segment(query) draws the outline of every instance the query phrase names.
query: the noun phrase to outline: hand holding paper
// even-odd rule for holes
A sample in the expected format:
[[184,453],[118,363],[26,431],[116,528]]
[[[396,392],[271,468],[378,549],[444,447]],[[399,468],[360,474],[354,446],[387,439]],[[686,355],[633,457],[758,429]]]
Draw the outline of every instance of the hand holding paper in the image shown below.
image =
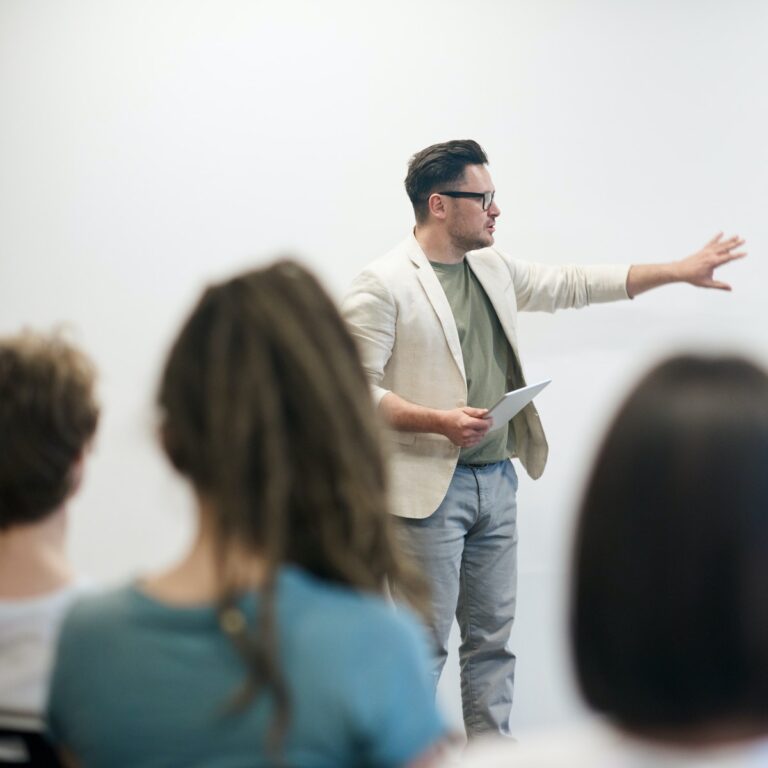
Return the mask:
[[550,383],[551,379],[550,379],[506,393],[488,412],[484,418],[493,420],[489,433],[501,428],[521,410],[542,390]]

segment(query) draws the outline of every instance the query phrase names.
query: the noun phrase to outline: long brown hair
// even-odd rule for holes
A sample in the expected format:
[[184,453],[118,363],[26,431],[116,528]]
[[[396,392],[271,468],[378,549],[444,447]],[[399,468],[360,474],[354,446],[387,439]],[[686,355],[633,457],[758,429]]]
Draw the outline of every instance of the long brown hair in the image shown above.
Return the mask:
[[[290,704],[279,667],[274,616],[274,578],[281,563],[293,563],[322,579],[381,594],[388,578],[418,609],[426,606],[423,583],[396,549],[387,502],[379,429],[366,380],[352,339],[332,301],[312,275],[295,262],[281,261],[264,269],[248,272],[206,290],[184,325],[168,357],[158,395],[165,447],[170,460],[211,506],[220,582],[220,614],[223,626],[239,649],[249,672],[239,703],[246,704],[257,691],[268,690],[276,704],[274,735],[279,743],[289,720]],[[259,626],[248,628],[232,607],[243,588],[229,566],[231,552],[262,559],[266,572]]]

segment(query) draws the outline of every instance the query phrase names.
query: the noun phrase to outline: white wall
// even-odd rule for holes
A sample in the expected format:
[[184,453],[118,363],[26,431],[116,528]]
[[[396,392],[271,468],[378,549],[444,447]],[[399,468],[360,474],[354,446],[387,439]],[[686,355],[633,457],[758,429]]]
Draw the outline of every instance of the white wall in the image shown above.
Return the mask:
[[[401,185],[408,156],[429,143],[459,137],[476,137],[488,151],[502,213],[496,241],[511,253],[547,262],[659,261],[688,255],[721,228],[748,237],[751,257],[722,271],[735,287],[733,295],[673,286],[628,303],[569,314],[522,317],[522,349],[530,381],[551,375],[554,384],[537,400],[551,443],[551,460],[543,480],[520,485],[521,576],[515,645],[519,658],[514,726],[518,731],[579,717],[564,652],[563,605],[571,518],[599,432],[631,379],[661,354],[685,346],[748,351],[767,361],[765,265],[768,152],[766,148],[768,6],[758,0],[523,1],[391,0],[387,3],[206,0],[3,0],[0,4],[0,333],[65,322],[100,365],[104,418],[84,491],[73,505],[72,552],[79,566],[107,583],[163,564],[180,552],[191,530],[185,493],[167,470],[154,444],[152,396],[162,354],[191,301],[205,282],[290,249],[318,271],[336,296],[367,261],[381,254],[409,232],[412,217]],[[460,718],[454,659],[440,694],[452,719]]]

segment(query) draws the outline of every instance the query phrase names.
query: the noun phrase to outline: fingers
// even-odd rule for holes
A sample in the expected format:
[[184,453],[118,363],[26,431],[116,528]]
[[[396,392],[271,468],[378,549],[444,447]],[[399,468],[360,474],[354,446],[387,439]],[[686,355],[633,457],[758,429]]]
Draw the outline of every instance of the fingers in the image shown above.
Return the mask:
[[707,246],[714,245],[718,243],[721,239],[723,236],[723,232],[721,231],[712,238],[707,244]]
[[475,434],[466,438],[462,443],[462,447],[473,447],[478,444],[484,440],[486,435],[485,433],[481,434]]
[[727,291],[731,291],[732,289],[731,285],[727,283],[720,281],[713,280],[709,280],[701,283],[702,288],[703,287],[721,290]]
[[[740,251],[736,250],[745,244],[746,240],[737,235],[735,235],[723,240],[720,232],[716,237],[711,240],[700,253],[695,255],[700,259],[699,263],[703,266],[709,265],[707,270],[711,276],[712,268],[716,268],[737,259],[743,258],[747,255],[747,251]],[[724,290],[731,290],[729,285],[713,281],[705,281],[701,283],[706,287],[718,288]]]
[[716,266],[720,266],[734,260],[742,258],[747,255],[747,251],[738,251],[734,252],[734,250],[741,247],[745,243],[744,239],[735,236],[714,246],[713,249],[718,259]]
[[729,251],[744,244],[745,240],[738,237],[737,235],[726,240],[716,244],[715,248],[716,252],[721,253]]
[[[472,420],[465,424],[462,430],[462,439],[461,441],[462,447],[471,447],[476,445],[484,439],[491,426],[491,419],[469,417]],[[470,409],[474,411],[483,412],[487,409]]]
[[747,252],[740,252],[736,253],[732,253],[720,254],[720,261],[718,266],[729,262],[738,259],[745,257],[747,254]]
[[490,421],[483,421],[478,424],[474,423],[465,426],[463,430],[463,437],[466,439],[474,439],[472,438],[482,439],[488,431],[490,427]]
[[469,416],[479,419],[483,418],[488,412],[487,408],[463,407],[463,412]]
[[712,240],[705,246],[704,250],[708,250],[713,251],[717,254],[725,254],[736,248],[737,248],[744,244],[746,241],[737,235],[731,237],[724,240],[721,239],[723,235],[719,235],[718,237]]

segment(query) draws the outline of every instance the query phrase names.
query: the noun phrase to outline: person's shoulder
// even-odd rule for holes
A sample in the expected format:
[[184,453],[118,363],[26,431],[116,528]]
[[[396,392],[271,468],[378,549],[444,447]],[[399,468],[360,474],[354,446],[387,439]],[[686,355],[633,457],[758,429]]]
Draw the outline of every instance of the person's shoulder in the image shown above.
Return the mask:
[[314,606],[323,610],[331,608],[347,611],[354,607],[365,610],[367,607],[385,605],[383,598],[366,593],[341,583],[320,577],[299,566],[289,565],[282,568],[279,580],[280,587],[285,591],[285,596],[298,603],[310,608]]
[[467,254],[471,262],[480,262],[489,266],[497,267],[502,266],[510,268],[523,260],[516,258],[494,245],[470,251]]
[[30,597],[16,598],[0,598],[0,623],[4,623],[33,620],[38,617],[44,617],[53,616],[66,611],[82,592],[78,583],[74,582],[66,584],[48,592]]
[[136,611],[135,591],[132,586],[127,585],[119,588],[95,590],[89,589],[80,591],[73,601],[64,621],[62,633],[90,633],[101,628],[110,627],[117,623],[121,623]]
[[423,631],[419,621],[409,608],[402,605],[396,605],[389,599],[382,596],[358,592],[350,596],[351,604],[350,608],[356,612],[360,632],[370,639],[375,638],[378,642],[403,643],[407,644],[421,642]]
[[384,596],[366,592],[318,578],[298,568],[292,568],[286,575],[286,580],[296,599],[294,603],[303,605],[305,622],[316,624],[316,632],[336,634],[343,631],[349,639],[356,638],[364,644],[375,638],[389,642],[400,639],[406,642],[419,640],[420,630],[417,619],[408,609],[397,607]]
[[413,235],[409,235],[385,253],[367,264],[359,274],[375,276],[385,282],[400,274],[404,266],[408,265],[414,252],[418,247]]

